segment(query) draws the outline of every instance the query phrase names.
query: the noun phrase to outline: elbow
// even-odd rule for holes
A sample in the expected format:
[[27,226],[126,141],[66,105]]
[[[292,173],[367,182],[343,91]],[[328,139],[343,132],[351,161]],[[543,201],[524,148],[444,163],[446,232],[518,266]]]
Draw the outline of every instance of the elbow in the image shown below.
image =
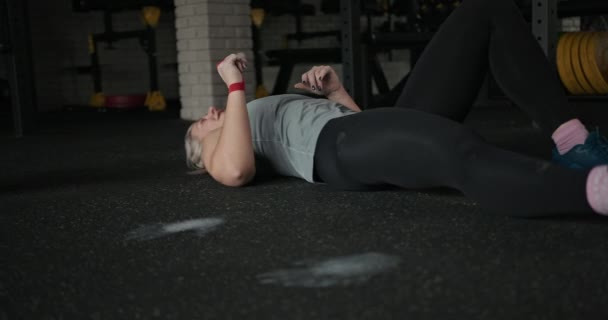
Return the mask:
[[251,181],[255,175],[255,168],[248,168],[250,169],[237,170],[233,170],[222,175],[222,184],[232,187],[240,187],[245,185]]
[[214,179],[225,186],[234,187],[238,187],[243,186],[250,182],[254,178],[256,171],[255,161],[252,156],[251,161],[242,161],[236,162],[228,160],[227,161],[220,157],[215,157],[208,167],[208,171]]

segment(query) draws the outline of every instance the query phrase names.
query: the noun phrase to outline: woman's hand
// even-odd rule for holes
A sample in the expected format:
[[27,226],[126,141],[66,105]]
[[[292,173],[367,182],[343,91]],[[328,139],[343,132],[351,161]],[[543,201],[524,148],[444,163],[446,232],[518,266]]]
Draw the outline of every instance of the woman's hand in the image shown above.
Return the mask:
[[247,60],[244,53],[240,52],[235,54],[231,54],[224,58],[221,62],[217,64],[217,70],[220,76],[226,85],[229,86],[234,83],[242,82],[243,80],[242,72],[246,69],[247,65]]
[[294,87],[298,89],[302,89],[318,95],[330,96],[333,93],[337,92],[342,89],[342,85],[337,75],[331,66],[314,66],[307,72],[302,75],[302,82],[295,84]]

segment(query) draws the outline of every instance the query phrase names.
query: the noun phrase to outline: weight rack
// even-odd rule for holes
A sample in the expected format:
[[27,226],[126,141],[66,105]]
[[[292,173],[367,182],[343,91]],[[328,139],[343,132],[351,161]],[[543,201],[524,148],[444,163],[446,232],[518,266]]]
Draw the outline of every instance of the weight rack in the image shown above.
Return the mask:
[[35,125],[36,111],[37,113],[34,80],[34,73],[32,67],[32,59],[31,36],[29,28],[28,9],[27,1],[13,0],[0,0],[0,58],[5,60],[7,67],[7,74],[10,91],[10,98],[15,136],[20,137],[26,132],[30,131]]
[[[564,17],[608,13],[608,0],[578,0],[574,1],[554,0],[531,0],[531,14],[532,32],[550,61],[555,63],[558,37],[557,32],[559,25],[559,18]],[[355,81],[355,79],[364,79],[366,65],[363,61],[364,48],[359,37],[360,31],[360,0],[341,0],[340,4],[342,28],[342,40],[343,84],[345,88],[358,103],[365,106],[370,99],[366,95],[367,90],[363,86],[365,81]],[[608,99],[606,96],[585,97],[577,95],[576,99],[588,100],[593,99]]]
[[532,5],[532,32],[538,42],[551,62],[555,64],[557,43],[557,31],[558,25],[557,4],[558,0],[533,0]]

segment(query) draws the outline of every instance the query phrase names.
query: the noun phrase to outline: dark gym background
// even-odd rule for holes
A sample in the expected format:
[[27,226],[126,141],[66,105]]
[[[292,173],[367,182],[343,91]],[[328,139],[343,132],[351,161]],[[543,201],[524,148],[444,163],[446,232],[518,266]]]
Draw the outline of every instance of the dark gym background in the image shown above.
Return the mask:
[[[457,192],[441,189],[418,192],[398,190],[365,193],[343,192],[298,180],[262,173],[253,185],[239,189],[223,187],[207,176],[187,175],[182,138],[190,122],[183,117],[185,91],[180,78],[178,31],[179,6],[214,1],[157,0],[101,1],[38,1],[0,0],[0,319],[555,319],[605,319],[608,314],[608,255],[608,221],[600,217],[518,219],[486,211]],[[360,104],[368,108],[390,105],[420,51],[449,11],[438,10],[416,18],[424,1],[346,1],[234,1],[221,4],[266,10],[262,28],[251,28],[249,49],[257,59],[250,98],[261,93],[283,93],[312,64],[331,64],[338,69]],[[143,6],[159,7],[160,17],[154,31],[157,84],[166,102],[165,111],[152,112],[141,104],[130,108],[89,106],[95,85],[87,35],[146,29],[138,14]],[[550,158],[551,140],[536,129],[534,124],[504,98],[490,76],[466,124],[498,146],[543,158]],[[604,1],[517,1],[551,61],[558,32],[605,31],[608,8]],[[146,95],[152,80],[144,36],[97,44],[103,91],[108,95]],[[338,257],[363,255],[373,253],[399,258],[399,263],[384,272],[343,279],[345,271],[334,265],[340,281],[324,286],[287,285],[286,277],[301,285],[302,279],[331,280],[337,275],[321,275],[313,268],[276,278],[276,284],[262,281],[269,273]],[[608,133],[608,98],[598,95],[569,97],[586,125]],[[178,223],[187,222],[222,221],[204,234]]]

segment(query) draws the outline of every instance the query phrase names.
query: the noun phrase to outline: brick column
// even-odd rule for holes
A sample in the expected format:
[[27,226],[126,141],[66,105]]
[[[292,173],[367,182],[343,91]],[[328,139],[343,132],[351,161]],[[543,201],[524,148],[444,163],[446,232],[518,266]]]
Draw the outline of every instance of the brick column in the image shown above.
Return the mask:
[[244,52],[249,60],[249,64],[244,76],[247,86],[247,96],[248,100],[252,99],[255,87],[252,47],[250,11],[249,0],[175,0],[176,12],[176,25],[179,74],[180,96],[182,106],[181,113],[181,118],[187,120],[195,120],[206,114],[209,106],[224,107],[226,102],[227,90],[225,85],[217,73],[215,64],[228,54],[236,52]]

